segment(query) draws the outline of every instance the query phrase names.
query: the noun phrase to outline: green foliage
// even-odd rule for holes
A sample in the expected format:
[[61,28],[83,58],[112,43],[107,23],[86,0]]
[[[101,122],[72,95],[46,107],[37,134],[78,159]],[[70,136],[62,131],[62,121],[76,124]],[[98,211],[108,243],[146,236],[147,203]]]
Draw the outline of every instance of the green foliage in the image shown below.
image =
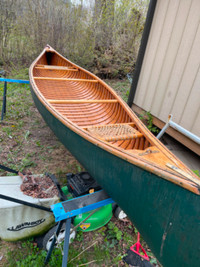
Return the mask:
[[120,239],[121,241],[122,236],[122,232],[113,222],[109,222],[108,225],[108,230],[109,228],[108,232],[107,239],[115,239],[119,241]]
[[[124,255],[120,252],[119,254],[118,247],[115,246],[118,242],[114,236],[110,241],[104,241],[101,243],[99,242],[100,238],[99,237],[102,233],[101,228],[98,232],[97,239],[91,242],[91,240],[88,240],[87,236],[89,233],[78,232],[76,238],[69,248],[69,257],[68,266],[71,267],[75,266],[84,265],[95,263],[100,265],[103,263],[108,265],[106,266],[110,266],[113,264],[119,264],[119,263]],[[31,240],[25,241],[18,244],[17,248],[11,251],[8,251],[6,256],[8,262],[8,266],[17,267],[24,267],[28,266],[32,267],[34,266],[39,267],[44,265],[44,261],[47,255],[46,251],[38,249],[33,242],[32,238]],[[52,255],[49,262],[47,266],[53,267],[54,266],[58,266],[58,267],[62,265],[62,254],[60,249],[54,249]],[[115,227],[111,223],[108,230],[109,231],[115,231]],[[108,227],[103,227],[104,232]],[[63,250],[63,242],[61,245]],[[93,231],[93,236],[95,233]]]
[[[40,267],[44,265],[45,257],[46,259],[47,252],[43,250],[39,250],[34,244],[31,239],[20,244],[21,248],[22,249],[17,249],[13,251],[8,251],[7,256],[8,263],[10,267],[28,267],[26,266],[33,267]],[[55,249],[52,254],[51,258],[48,265],[49,266],[53,267],[54,266],[61,266],[62,262],[62,254],[60,250],[56,249]]]
[[30,157],[28,154],[27,156],[23,158],[21,162],[20,170],[21,172],[24,168],[32,166],[36,166],[34,162],[35,161],[33,161],[28,157]]
[[26,132],[24,136],[25,140],[27,141],[29,137],[31,134],[29,130],[27,131]]
[[107,83],[118,93],[125,102],[127,102],[130,88],[130,84],[128,79],[123,79],[125,80],[105,80],[106,82]]
[[142,33],[147,9],[149,1],[127,0],[116,1],[112,0],[107,1],[101,0],[95,1],[94,5],[87,1],[87,7],[83,1],[72,1],[71,4],[58,0],[51,1],[47,0],[1,0],[0,5],[0,65],[8,70],[20,70],[22,66],[28,68],[30,64],[42,50],[44,46],[48,43],[62,54],[78,64],[89,69],[104,78],[122,77],[133,70]]
[[193,171],[196,175],[200,177],[200,175],[199,170],[193,170]]
[[36,140],[35,142],[38,147],[42,147],[41,146],[40,140]]
[[[30,130],[23,130],[24,121],[23,118],[28,118],[31,114],[30,110],[32,101],[30,97],[30,93],[29,86],[24,84],[20,84],[8,83],[7,86],[7,112],[3,122],[1,126],[0,137],[0,141],[3,149],[6,147],[7,153],[5,153],[6,157],[1,156],[1,160],[4,164],[9,166],[14,169],[18,169],[22,170],[25,167],[30,166],[34,166],[34,162],[31,159],[29,153],[23,153],[23,156],[21,156],[21,160],[19,166],[16,162],[15,156],[16,158],[23,144],[29,142],[31,133]],[[4,84],[0,82],[0,99],[3,94],[3,90]],[[21,79],[26,78],[26,70],[21,72],[22,73]],[[15,77],[18,78],[18,76]]]
[[149,130],[154,134],[158,134],[159,130],[156,126],[153,125],[153,117],[151,113],[149,112],[145,112],[144,114],[140,114],[139,118],[144,122]]
[[76,240],[80,241],[79,242],[83,241],[83,232],[82,231],[78,231],[76,236]]

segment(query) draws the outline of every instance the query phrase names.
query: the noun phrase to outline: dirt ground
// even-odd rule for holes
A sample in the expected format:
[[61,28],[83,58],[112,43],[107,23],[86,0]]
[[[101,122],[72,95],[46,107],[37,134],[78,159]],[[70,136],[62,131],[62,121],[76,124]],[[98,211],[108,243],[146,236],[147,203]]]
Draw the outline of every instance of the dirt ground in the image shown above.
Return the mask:
[[[64,173],[77,170],[79,164],[76,160],[71,154],[58,140],[54,134],[46,124],[38,112],[35,106],[31,108],[31,112],[35,116],[24,119],[23,129],[18,130],[8,137],[6,132],[0,132],[0,137],[4,140],[1,144],[1,161],[13,166],[13,169],[18,170],[31,171],[34,174],[43,173],[46,171],[52,173]],[[4,122],[3,124],[5,127],[15,125],[9,122]],[[6,175],[7,173],[0,170],[0,175]]]

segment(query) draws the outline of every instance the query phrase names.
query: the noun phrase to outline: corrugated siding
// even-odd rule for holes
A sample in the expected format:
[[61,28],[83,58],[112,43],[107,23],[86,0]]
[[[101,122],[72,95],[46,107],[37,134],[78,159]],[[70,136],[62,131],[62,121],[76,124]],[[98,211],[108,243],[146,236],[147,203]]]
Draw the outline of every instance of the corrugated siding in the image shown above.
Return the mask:
[[173,114],[173,120],[188,130],[199,136],[200,134],[200,0],[158,0],[154,18],[141,72],[137,89],[134,101],[135,104],[147,111],[149,111],[155,116],[164,122],[167,121],[168,114]]

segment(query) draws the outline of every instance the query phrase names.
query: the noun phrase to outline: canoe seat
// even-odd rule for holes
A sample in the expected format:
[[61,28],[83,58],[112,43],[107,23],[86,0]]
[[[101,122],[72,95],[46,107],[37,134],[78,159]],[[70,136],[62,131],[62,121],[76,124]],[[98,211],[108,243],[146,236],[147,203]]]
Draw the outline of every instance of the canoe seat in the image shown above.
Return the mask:
[[107,124],[109,125],[97,126],[93,126],[86,128],[87,131],[91,133],[95,137],[103,139],[105,141],[112,141],[125,140],[135,138],[139,138],[143,136],[141,133],[129,125],[127,124],[113,124],[111,125]]

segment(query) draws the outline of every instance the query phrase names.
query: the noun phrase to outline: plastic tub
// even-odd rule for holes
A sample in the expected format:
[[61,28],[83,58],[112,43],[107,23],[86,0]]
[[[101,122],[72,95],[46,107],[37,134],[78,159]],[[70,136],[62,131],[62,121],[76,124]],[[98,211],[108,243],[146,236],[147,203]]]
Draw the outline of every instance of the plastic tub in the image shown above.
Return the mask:
[[[0,238],[7,241],[16,241],[33,236],[41,234],[45,232],[52,227],[55,223],[54,217],[52,213],[27,206],[13,202],[8,201],[0,198]],[[47,207],[56,203],[60,201],[58,197],[43,199],[34,198],[23,194],[20,189],[20,187],[22,180],[20,176],[6,176],[4,177],[0,177],[0,194],[8,196],[25,201]]]

